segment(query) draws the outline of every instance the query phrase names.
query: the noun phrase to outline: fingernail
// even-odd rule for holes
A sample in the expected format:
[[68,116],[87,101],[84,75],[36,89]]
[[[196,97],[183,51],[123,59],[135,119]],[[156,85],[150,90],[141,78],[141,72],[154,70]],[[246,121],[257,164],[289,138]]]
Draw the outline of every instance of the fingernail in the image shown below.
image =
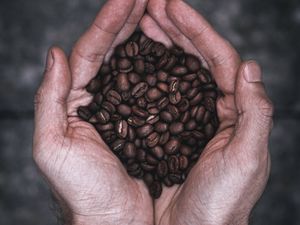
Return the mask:
[[252,83],[257,82],[261,82],[262,78],[261,70],[259,65],[254,61],[251,61],[247,63],[244,70],[244,77],[247,82]]
[[54,55],[52,51],[52,50],[51,48],[48,52],[47,56],[46,65],[46,69],[47,71],[51,70],[52,66],[53,68],[54,60]]

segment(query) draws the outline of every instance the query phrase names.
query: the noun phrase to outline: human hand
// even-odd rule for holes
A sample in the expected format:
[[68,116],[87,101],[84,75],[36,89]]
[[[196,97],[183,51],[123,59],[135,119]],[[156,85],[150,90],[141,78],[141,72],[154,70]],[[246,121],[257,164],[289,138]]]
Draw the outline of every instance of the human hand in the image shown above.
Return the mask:
[[108,148],[92,125],[79,119],[76,112],[79,105],[87,105],[91,100],[92,96],[85,91],[85,87],[91,78],[95,76],[103,61],[110,53],[114,47],[128,38],[135,29],[137,24],[144,13],[147,2],[146,0],[126,0],[109,0],[104,6],[89,29],[77,42],[68,61],[63,51],[56,47],[49,50],[46,70],[43,81],[37,93],[35,101],[35,126],[33,152],[34,159],[63,208],[68,224],[82,225],[87,224],[100,225],[113,224],[153,224],[153,212],[152,201],[145,186],[142,182],[130,178],[120,161]]
[[[217,34],[203,17],[181,0],[150,0],[147,7],[149,15],[145,15],[140,24],[145,30],[148,35],[157,41],[161,41],[168,45],[173,42],[182,47],[188,52],[198,56],[210,68],[218,86],[224,94],[217,102],[217,107],[220,124],[217,134],[208,144],[183,185],[170,188],[164,188],[162,195],[155,203],[155,224],[161,225],[166,224],[179,225],[192,224],[210,225],[229,224],[247,224],[251,210],[263,191],[267,181],[270,169],[270,159],[268,151],[268,139],[272,124],[273,106],[266,94],[262,81],[260,68],[254,61],[242,62],[237,53],[230,44]],[[152,31],[147,30],[147,27],[152,27]]]

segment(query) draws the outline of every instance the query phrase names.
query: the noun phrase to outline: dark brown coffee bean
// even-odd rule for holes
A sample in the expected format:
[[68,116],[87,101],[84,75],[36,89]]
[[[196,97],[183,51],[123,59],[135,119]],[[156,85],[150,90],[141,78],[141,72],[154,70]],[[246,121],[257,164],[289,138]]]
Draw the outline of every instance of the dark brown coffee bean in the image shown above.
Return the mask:
[[[156,146],[152,148],[151,147],[150,151],[156,158],[161,159],[162,159],[164,155],[164,151],[163,151],[162,147],[158,146]],[[158,138],[159,140],[159,137]]]
[[156,171],[158,176],[161,178],[165,177],[168,173],[168,166],[167,162],[163,160],[162,162],[161,160],[157,166],[157,170]]
[[149,162],[143,162],[140,164],[142,169],[148,172],[155,170],[156,166],[148,163]]
[[147,118],[149,114],[148,112],[136,106],[133,106],[132,109],[133,114],[134,114],[138,116],[143,118]]
[[147,92],[148,88],[148,84],[145,82],[141,82],[137,84],[136,84],[132,90],[132,96],[136,98],[138,98],[145,94]]
[[100,92],[98,93],[94,96],[93,100],[96,104],[101,105],[103,101],[103,96]]
[[203,119],[205,113],[205,109],[204,106],[200,106],[198,110],[197,111],[195,118],[197,122],[201,122]]
[[181,115],[180,120],[183,124],[184,123],[188,122],[188,121],[190,118],[190,112],[186,111]]
[[161,98],[162,94],[160,90],[156,88],[151,88],[147,91],[146,95],[147,97],[150,101],[151,102],[155,101]]
[[197,125],[196,121],[193,119],[192,119],[188,121],[184,126],[185,129],[189,131],[191,131],[195,129],[196,129]]
[[130,126],[128,126],[128,140],[132,142],[135,140],[136,136],[135,130]]
[[77,109],[77,113],[80,118],[86,121],[87,121],[92,117],[92,113],[91,112],[87,106],[81,106]]
[[186,95],[188,99],[191,99],[195,97],[199,92],[200,91],[196,88],[193,88],[189,90],[188,91]]
[[178,109],[175,105],[168,105],[167,108],[168,112],[172,114],[172,116],[175,120],[179,118],[180,114],[179,110]]
[[179,149],[179,151],[182,155],[189,156],[192,154],[192,148],[186,145],[181,145]]
[[212,82],[212,78],[210,73],[207,69],[203,68],[202,67],[198,73],[197,72],[200,82],[201,80],[201,83],[205,84],[210,83]]
[[178,139],[172,138],[164,145],[164,150],[166,154],[173,154],[177,153],[178,150],[180,146],[180,143]]
[[176,173],[179,169],[179,160],[177,156],[173,155],[169,157],[167,161],[168,165],[169,172],[172,173]]
[[185,64],[189,71],[193,72],[197,72],[201,67],[201,64],[197,57],[196,57],[192,55],[187,55],[185,60]]
[[147,106],[147,102],[145,98],[143,97],[141,97],[137,99],[136,102],[139,107],[144,108]]
[[198,79],[194,80],[192,83],[192,87],[194,88],[195,87],[199,87],[201,83],[200,82]]
[[187,91],[191,88],[191,84],[189,82],[185,81],[181,81],[179,84],[179,91],[183,94],[187,93]]
[[169,187],[173,186],[173,182],[171,181],[170,180],[167,175],[165,178],[164,176],[163,182],[165,185],[165,186]]
[[133,66],[130,60],[126,58],[120,58],[117,62],[117,67],[118,65],[119,72],[126,73],[127,73],[133,70]]
[[159,119],[159,115],[151,115],[146,119],[146,123],[150,124],[154,124],[159,121],[160,117]]
[[134,98],[131,98],[131,93],[130,91],[124,91],[121,93],[121,97],[124,102],[125,100],[125,102],[130,100],[130,97],[131,99],[131,101],[135,102],[135,99]]
[[204,100],[204,102],[205,108],[211,112],[215,112],[215,102],[212,98],[208,97],[207,96]]
[[122,99],[119,93],[113,90],[110,90],[106,95],[107,100],[112,103],[112,104],[117,105],[121,103]]
[[113,75],[112,77],[112,74],[106,74],[108,75],[104,75],[104,77],[102,79],[102,86],[107,86],[105,85],[109,84],[112,79]]
[[157,85],[158,89],[162,91],[163,92],[168,93],[169,88],[167,84],[163,82],[159,82]]
[[187,169],[187,168],[189,164],[188,158],[186,156],[182,155],[178,157],[179,163],[179,169],[183,170]]
[[160,110],[164,109],[169,103],[169,99],[166,97],[162,97],[157,103],[157,108]]
[[195,138],[199,140],[200,139],[204,139],[205,137],[204,133],[201,132],[196,130],[194,130],[193,129],[192,134]]
[[205,84],[200,87],[202,91],[204,91],[215,90],[216,88],[216,84],[212,83],[208,83],[210,84]]
[[191,106],[199,104],[202,100],[203,98],[203,93],[199,92],[197,95],[190,100],[190,104]]
[[128,124],[135,127],[139,127],[144,125],[145,124],[145,120],[139,117],[135,116],[130,116],[127,120]]
[[138,55],[139,49],[139,47],[137,43],[135,42],[130,41],[130,42],[127,43],[125,47],[125,50],[128,57],[132,57]]
[[160,133],[163,133],[167,131],[168,129],[168,124],[166,123],[161,122],[157,122],[156,124],[155,122],[154,129],[154,130]]
[[149,74],[146,76],[146,80],[150,87],[151,86],[155,86],[157,82],[157,80],[156,76]]
[[123,91],[128,91],[130,87],[130,84],[126,73],[119,73],[117,76],[117,86],[118,90],[122,92]]
[[184,66],[175,66],[171,71],[170,73],[175,76],[181,76],[186,75],[188,71],[186,67]]
[[109,92],[107,91],[110,91],[112,89],[113,85],[113,83],[110,83],[105,86],[104,87],[102,90],[102,94],[105,95]]
[[150,173],[145,173],[143,177],[143,179],[146,185],[148,186],[152,184],[154,180],[154,178],[152,174]]
[[128,133],[128,123],[124,120],[119,120],[121,121],[117,121],[115,125],[116,129],[116,134],[121,138],[126,138]]
[[156,57],[160,57],[164,55],[162,54],[164,54],[166,50],[165,46],[161,43],[155,42],[157,43],[154,43],[152,48],[152,52]]
[[109,144],[113,142],[117,139],[117,136],[115,132],[111,130],[103,132],[101,130],[101,135],[104,141]]
[[154,181],[149,187],[149,192],[151,196],[155,199],[159,198],[162,192],[162,187],[160,182],[156,181]]
[[144,72],[146,73],[153,74],[155,71],[155,67],[152,63],[146,62],[144,64]]
[[168,132],[164,132],[166,133],[161,134],[159,142],[160,145],[165,145],[168,141],[170,137],[170,133]]
[[188,81],[193,81],[197,78],[197,74],[193,73],[192,74],[188,74],[182,77],[183,80]]
[[126,57],[126,54],[124,45],[118,45],[115,49],[115,54],[119,56],[120,57]]
[[105,109],[101,109],[96,115],[96,116],[98,120],[101,124],[104,124],[108,123],[110,119],[110,115]]
[[179,91],[175,92],[177,93],[170,93],[169,95],[169,99],[171,103],[175,105],[179,103],[181,100],[181,95]]
[[115,152],[119,152],[123,149],[125,144],[125,140],[123,139],[118,139],[116,140],[110,145],[111,149]]
[[[137,152],[136,159],[140,162],[144,162],[146,159],[146,154],[145,150],[141,149],[138,149]],[[139,140],[141,139],[137,139],[135,140]],[[135,144],[136,146],[136,143]]]
[[145,64],[143,59],[136,59],[134,62],[134,71],[139,74],[143,74],[145,70]]
[[107,110],[110,114],[114,114],[116,111],[116,107],[111,103],[107,101],[104,101],[101,106],[103,109]]
[[110,64],[111,70],[113,71],[117,70],[117,58],[113,56],[111,59]]
[[[167,61],[165,65],[163,65],[164,70],[169,71],[176,65],[177,61],[177,60],[176,56],[172,55],[167,55],[169,56],[166,56],[167,57]],[[164,58],[166,54],[162,57],[161,58],[161,59]]]
[[151,53],[152,49],[152,47],[154,43],[151,39],[147,38],[145,40],[141,40],[143,39],[139,40],[143,42],[140,42],[140,54],[143,55],[147,55]]
[[136,139],[135,138],[134,143],[137,148],[139,148],[143,145],[141,143],[141,139]]
[[205,130],[205,134],[207,139],[211,139],[213,136],[215,131],[213,126],[211,125],[213,124],[208,123],[205,127],[204,132]]
[[182,131],[183,133],[184,128],[184,124],[180,122],[172,122],[169,127],[169,130],[171,134],[176,135],[181,133]]
[[177,79],[173,80],[172,80],[169,85],[169,92],[174,93],[178,91],[179,87],[179,80]]
[[149,124],[146,124],[141,127],[137,128],[137,135],[142,138],[143,138],[149,135],[153,130],[153,126]]
[[140,167],[138,163],[129,163],[127,166],[127,171],[135,171],[139,169]]
[[159,81],[163,82],[167,81],[168,77],[168,74],[167,73],[163,71],[159,71],[157,74],[157,77]]
[[180,47],[176,45],[170,50],[175,56],[182,56],[180,55],[184,54],[184,50]]
[[184,112],[188,110],[190,105],[188,100],[186,98],[182,98],[180,102],[179,102],[177,106],[178,106],[178,110],[181,112]]
[[173,182],[175,184],[181,184],[182,183],[181,178],[182,177],[178,174],[169,174],[168,177],[172,183]]
[[102,65],[99,71],[99,75],[105,75],[111,72],[110,67],[108,64],[102,64]]
[[136,153],[136,148],[134,144],[132,143],[126,143],[123,150],[124,155],[128,158],[135,158],[137,151]]
[[202,122],[203,124],[207,124],[210,120],[211,119],[211,115],[210,111],[206,111],[203,118]]
[[145,61],[149,62],[153,64],[157,61],[156,60],[155,56],[151,55],[146,55],[145,57]]
[[100,91],[101,87],[101,82],[100,80],[96,78],[97,79],[92,79],[86,87],[86,90],[90,93],[96,93]]
[[153,115],[155,115],[159,113],[160,111],[157,107],[153,106],[148,108],[148,112]]
[[95,126],[96,130],[100,132],[105,131],[112,130],[114,129],[114,125],[112,123],[109,123],[105,124],[96,124]]
[[160,138],[159,134],[156,132],[152,132],[151,134],[147,136],[146,141],[147,146],[151,148],[155,147],[158,143]]
[[171,113],[167,111],[162,111],[160,114],[160,118],[164,121],[168,123],[172,122],[173,121],[173,117]]
[[150,164],[151,165],[157,165],[159,161],[153,156],[149,154],[147,154],[146,157],[146,162]]
[[136,73],[135,72],[131,72],[129,73],[128,74],[128,79],[132,84],[136,84],[141,81],[141,77]]
[[117,110],[120,115],[124,117],[127,117],[131,115],[131,111],[132,111],[130,107],[128,105],[124,104],[121,104],[117,106]]
[[186,60],[186,56],[185,55],[181,55],[178,60],[178,61],[181,65],[185,65]]
[[208,91],[204,93],[205,98],[208,98],[209,97],[215,100],[217,99],[218,95],[216,91],[212,90],[210,91]]

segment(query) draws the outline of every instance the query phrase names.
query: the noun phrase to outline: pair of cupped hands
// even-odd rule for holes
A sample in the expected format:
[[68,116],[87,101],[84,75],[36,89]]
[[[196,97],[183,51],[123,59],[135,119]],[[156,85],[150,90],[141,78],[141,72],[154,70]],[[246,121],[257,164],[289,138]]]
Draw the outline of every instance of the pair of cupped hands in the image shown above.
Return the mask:
[[[57,47],[52,47],[48,54],[44,79],[35,97],[35,125],[33,155],[36,163],[62,206],[67,224],[82,225],[88,224],[99,225],[137,224],[178,225],[222,225],[226,224],[247,225],[250,212],[264,190],[270,170],[270,159],[268,149],[268,141],[272,123],[273,106],[266,94],[262,80],[261,69],[255,61],[241,61],[239,55],[229,43],[217,34],[207,21],[193,9],[181,0],[108,0],[96,17],[92,24],[76,43],[69,58]],[[186,52],[197,55],[211,71],[218,86],[224,95],[217,100],[217,108],[220,124],[217,134],[208,144],[183,185],[164,188],[161,197],[153,202],[143,181],[129,177],[122,164],[103,141],[92,125],[79,119],[76,112],[79,105],[88,105],[92,97],[84,88],[96,74],[100,67],[110,56],[116,46],[126,40],[138,26],[149,37],[170,47],[173,43],[184,48]]]

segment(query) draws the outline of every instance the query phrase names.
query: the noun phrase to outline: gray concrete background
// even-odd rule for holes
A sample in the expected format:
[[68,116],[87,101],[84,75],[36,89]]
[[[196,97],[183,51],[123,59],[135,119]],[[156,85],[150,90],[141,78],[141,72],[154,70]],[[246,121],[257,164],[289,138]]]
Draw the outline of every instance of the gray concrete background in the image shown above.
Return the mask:
[[[38,174],[31,158],[33,122],[33,99],[34,93],[41,80],[46,52],[49,46],[55,44],[60,46],[69,52],[73,44],[79,36],[87,27],[104,1],[97,0],[69,0],[61,1],[33,0],[29,1],[19,0],[0,0],[0,137],[0,225],[36,225],[41,224],[48,225],[57,223],[51,209],[50,195],[47,186]],[[244,59],[254,58],[258,60],[264,69],[264,78],[268,92],[275,104],[275,122],[270,144],[272,159],[272,168],[271,177],[265,192],[252,213],[250,225],[261,225],[270,224],[274,225],[285,224],[293,225],[300,224],[300,155],[299,151],[300,137],[300,78],[299,74],[300,38],[300,2],[296,0],[230,0],[224,1],[216,0],[187,1],[206,17],[220,33],[232,42]]]

